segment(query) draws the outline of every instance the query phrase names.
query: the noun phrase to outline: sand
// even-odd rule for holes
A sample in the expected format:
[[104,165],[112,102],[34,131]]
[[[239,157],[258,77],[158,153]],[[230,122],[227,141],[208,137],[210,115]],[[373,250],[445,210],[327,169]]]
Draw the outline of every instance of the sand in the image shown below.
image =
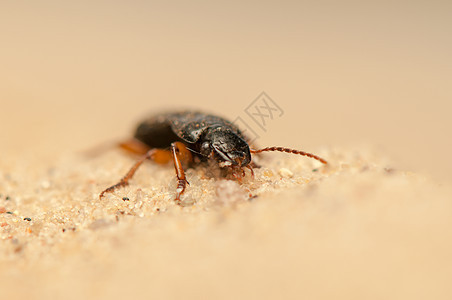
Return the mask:
[[25,162],[1,166],[1,268],[2,295],[7,299],[46,299],[53,298],[82,299],[156,298],[213,299],[331,298],[356,299],[447,299],[452,293],[450,282],[452,266],[450,258],[452,225],[451,191],[420,175],[393,168],[390,161],[372,151],[324,148],[317,152],[331,162],[327,167],[307,158],[278,154],[265,154],[258,158],[263,167],[255,170],[255,179],[248,175],[241,185],[236,181],[219,178],[202,166],[188,170],[187,175],[191,183],[183,197],[183,205],[174,204],[175,180],[173,166],[148,163],[141,168],[130,185],[99,200],[98,193],[118,178],[133,164],[135,158],[113,149],[92,159],[79,155],[64,155],[51,162],[41,161],[36,172],[30,173]]

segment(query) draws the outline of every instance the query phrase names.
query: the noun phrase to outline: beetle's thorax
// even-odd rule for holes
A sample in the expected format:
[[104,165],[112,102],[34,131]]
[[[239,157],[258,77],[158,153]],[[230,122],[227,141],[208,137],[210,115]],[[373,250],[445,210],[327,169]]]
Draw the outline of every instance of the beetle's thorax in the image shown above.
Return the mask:
[[224,166],[232,165],[237,166],[245,166],[249,164],[251,160],[250,150],[248,144],[239,136],[235,132],[228,128],[224,128],[223,126],[218,126],[216,127],[209,127],[205,132],[201,140],[201,147],[200,151],[203,156],[214,158]]

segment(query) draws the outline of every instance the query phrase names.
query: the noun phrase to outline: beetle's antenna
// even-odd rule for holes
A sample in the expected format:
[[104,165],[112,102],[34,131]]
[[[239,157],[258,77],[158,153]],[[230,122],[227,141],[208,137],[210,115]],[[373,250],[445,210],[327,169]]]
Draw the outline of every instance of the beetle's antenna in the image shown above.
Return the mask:
[[298,150],[288,148],[280,147],[267,147],[265,148],[256,150],[250,149],[250,152],[256,154],[254,153],[258,153],[266,151],[276,151],[289,153],[301,155],[309,157],[317,160],[323,163],[323,164],[327,164],[327,161],[320,157],[313,154]]

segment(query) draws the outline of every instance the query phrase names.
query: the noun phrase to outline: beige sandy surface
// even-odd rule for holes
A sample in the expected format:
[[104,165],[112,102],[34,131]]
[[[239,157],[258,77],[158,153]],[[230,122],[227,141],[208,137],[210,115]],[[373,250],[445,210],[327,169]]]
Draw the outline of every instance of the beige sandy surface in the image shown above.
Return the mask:
[[[14,2],[0,6],[0,282],[1,299],[117,299],[127,297],[147,299],[452,299],[452,193],[450,121],[452,75],[450,2],[326,2],[311,4],[301,2],[177,3],[92,1],[72,3],[48,0],[33,4]],[[190,184],[180,207],[173,202],[176,183],[173,167],[148,163],[139,170],[129,186],[99,200],[98,193],[124,175],[136,158],[108,146],[96,156],[84,156],[87,150],[129,137],[139,119],[154,111],[183,107],[203,108],[237,121],[255,133],[258,146],[287,146],[315,153],[330,161],[328,168],[311,159],[278,153],[261,154],[254,180],[248,176],[242,184],[216,176],[215,170],[199,167],[186,171]],[[261,127],[246,112],[256,108],[263,90],[280,109]]]
[[[1,213],[1,278],[3,295],[20,298],[117,298],[126,297],[193,298],[277,298],[281,297],[334,298],[447,299],[451,294],[451,199],[452,192],[419,175],[392,169],[392,164],[375,154],[349,149],[326,149],[318,151],[333,163],[326,169],[317,163],[295,157],[265,155],[260,161],[265,167],[258,169],[254,180],[248,179],[241,185],[233,181],[208,177],[204,168],[188,170],[190,185],[184,198],[184,208],[173,203],[175,185],[172,167],[148,164],[138,173],[132,185],[99,200],[98,193],[128,168],[134,160],[114,150],[90,161],[69,156],[58,158],[57,164],[38,163],[40,171],[29,173],[26,166],[19,164],[2,173],[2,208],[11,213]],[[290,170],[294,175],[280,176],[284,169]],[[248,201],[248,188],[256,198]]]

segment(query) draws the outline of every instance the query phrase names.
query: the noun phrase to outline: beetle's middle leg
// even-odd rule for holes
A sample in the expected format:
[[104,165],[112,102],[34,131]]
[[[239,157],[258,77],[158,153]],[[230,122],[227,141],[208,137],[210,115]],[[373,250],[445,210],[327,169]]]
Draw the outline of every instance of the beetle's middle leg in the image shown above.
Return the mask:
[[112,192],[118,188],[122,187],[127,186],[129,181],[133,176],[137,170],[142,164],[145,160],[150,159],[152,158],[159,149],[151,149],[136,162],[123,178],[117,183],[109,187],[100,193],[99,198],[102,198],[106,192],[107,193]]
[[186,179],[184,170],[182,165],[181,160],[188,161],[192,159],[191,153],[187,149],[183,143],[179,142],[175,142],[171,144],[171,150],[173,158],[176,173],[178,181],[178,184],[176,190],[176,197],[175,201],[180,202],[180,198],[181,194],[185,191],[186,184],[189,183]]
[[132,167],[124,177],[117,183],[109,187],[100,193],[99,198],[103,197],[105,193],[112,192],[118,188],[123,187],[128,185],[129,181],[134,175],[138,168],[142,165],[145,160],[150,159],[158,163],[164,164],[170,161],[171,157],[170,153],[166,150],[158,149],[151,149],[146,152]]

